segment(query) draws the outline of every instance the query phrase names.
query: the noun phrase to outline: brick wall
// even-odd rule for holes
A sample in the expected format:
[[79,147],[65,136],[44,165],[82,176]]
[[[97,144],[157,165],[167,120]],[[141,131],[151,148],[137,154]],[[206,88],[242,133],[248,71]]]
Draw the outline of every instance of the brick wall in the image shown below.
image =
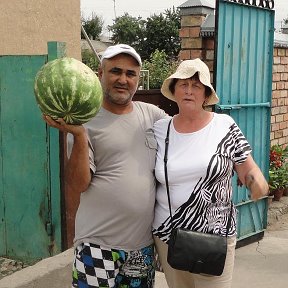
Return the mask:
[[273,74],[272,93],[272,98],[271,121],[271,131],[270,135],[271,145],[275,144],[286,145],[288,144],[288,47],[284,48],[275,46],[274,49]]
[[206,15],[199,15],[185,15],[181,17],[181,28],[179,31],[179,36],[181,39],[181,50],[179,56],[181,60],[183,60],[199,58],[205,62],[209,68],[211,75],[211,80],[213,79],[214,59],[214,38],[212,37],[204,38],[200,36],[200,28],[203,22],[205,21]]

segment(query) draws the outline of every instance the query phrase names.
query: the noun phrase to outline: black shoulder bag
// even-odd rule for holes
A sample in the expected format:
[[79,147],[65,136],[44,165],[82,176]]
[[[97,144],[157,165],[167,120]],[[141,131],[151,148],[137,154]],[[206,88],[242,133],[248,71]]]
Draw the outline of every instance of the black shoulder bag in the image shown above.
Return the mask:
[[173,228],[171,206],[169,190],[167,167],[168,153],[169,135],[171,120],[168,125],[167,133],[165,141],[164,167],[165,171],[165,178],[168,200],[171,221],[172,231],[170,239],[168,243],[168,250],[167,261],[172,268],[198,274],[205,274],[217,276],[222,275],[225,264],[227,249],[227,238],[229,229],[231,224],[232,210],[232,201],[231,203],[230,216],[227,224],[226,237],[219,235],[204,233],[182,228]]

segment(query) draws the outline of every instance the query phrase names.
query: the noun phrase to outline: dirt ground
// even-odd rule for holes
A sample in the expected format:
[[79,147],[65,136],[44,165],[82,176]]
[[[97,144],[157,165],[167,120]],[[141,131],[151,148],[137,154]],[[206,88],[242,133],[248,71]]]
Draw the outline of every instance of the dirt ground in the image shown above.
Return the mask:
[[268,225],[267,230],[270,231],[288,230],[288,213],[278,216],[278,221],[272,221],[274,222],[270,225]]

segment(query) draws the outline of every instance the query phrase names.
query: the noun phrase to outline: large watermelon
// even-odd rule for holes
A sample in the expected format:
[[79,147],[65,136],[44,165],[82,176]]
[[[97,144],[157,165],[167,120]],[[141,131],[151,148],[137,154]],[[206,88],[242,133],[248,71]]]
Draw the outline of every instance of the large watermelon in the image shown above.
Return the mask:
[[66,123],[78,125],[85,123],[95,116],[99,110],[102,102],[103,96],[100,82],[96,74],[87,66],[81,62],[73,58],[64,57],[49,62],[42,67],[37,74],[35,79],[34,88],[37,103],[43,114],[48,115],[55,119],[59,118],[63,118]]

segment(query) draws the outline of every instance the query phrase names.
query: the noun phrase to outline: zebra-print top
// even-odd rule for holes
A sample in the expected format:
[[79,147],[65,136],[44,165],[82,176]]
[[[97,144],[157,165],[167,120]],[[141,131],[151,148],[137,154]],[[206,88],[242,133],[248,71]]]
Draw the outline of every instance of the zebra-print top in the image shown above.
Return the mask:
[[[250,146],[237,125],[231,117],[227,115],[214,113],[213,118],[209,124],[199,131],[191,133],[178,133],[171,122],[168,153],[168,163],[167,163],[169,183],[173,220],[171,225],[164,174],[164,165],[163,161],[164,151],[164,140],[166,135],[169,119],[163,119],[158,121],[154,126],[155,137],[158,143],[157,159],[155,170],[155,174],[158,181],[157,193],[156,198],[155,217],[153,225],[153,234],[157,236],[162,240],[166,242],[169,240],[171,229],[177,227],[187,228],[192,230],[215,234],[226,235],[226,227],[231,207],[233,166],[243,163],[247,158],[251,151]],[[236,234],[236,210],[233,206],[232,220],[228,235],[232,236]]]

